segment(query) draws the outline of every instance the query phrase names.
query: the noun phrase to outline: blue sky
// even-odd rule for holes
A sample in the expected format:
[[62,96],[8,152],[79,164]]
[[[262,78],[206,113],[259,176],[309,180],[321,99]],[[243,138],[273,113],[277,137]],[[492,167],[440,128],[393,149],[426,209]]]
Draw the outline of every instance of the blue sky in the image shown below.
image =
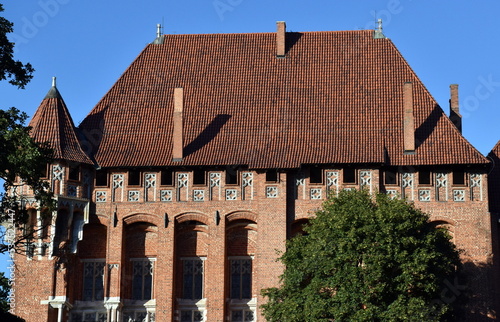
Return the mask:
[[407,0],[361,1],[234,0],[130,1],[93,1],[61,0],[15,1],[2,1],[5,10],[1,15],[15,23],[10,39],[16,43],[15,57],[24,62],[30,62],[36,70],[33,81],[23,90],[19,90],[5,82],[0,82],[0,108],[16,107],[32,116],[51,85],[51,77],[56,75],[58,87],[77,125],[88,113],[148,43],[154,41],[157,23],[163,23],[165,34],[230,33],[276,32],[276,21],[285,20],[289,31],[352,30],[374,28],[376,18],[383,19],[384,34],[393,42],[444,110],[448,114],[449,84],[459,83],[461,112],[463,116],[463,134],[482,154],[487,154],[500,138],[497,126],[500,116],[500,78],[498,17],[500,2],[492,0],[477,2],[460,0],[424,1]]

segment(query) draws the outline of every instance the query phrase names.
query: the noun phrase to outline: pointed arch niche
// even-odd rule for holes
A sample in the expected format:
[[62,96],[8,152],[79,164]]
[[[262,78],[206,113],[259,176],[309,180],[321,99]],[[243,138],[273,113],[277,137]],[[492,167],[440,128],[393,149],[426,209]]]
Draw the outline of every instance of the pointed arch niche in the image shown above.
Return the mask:
[[194,214],[184,214],[177,217],[175,224],[175,283],[176,314],[181,321],[206,321],[206,316],[205,273],[205,260],[207,259],[209,242],[208,227],[209,220],[207,216],[198,213]]
[[226,283],[227,287],[228,305],[227,309],[229,321],[254,321],[256,318],[257,296],[258,290],[255,284],[255,271],[254,267],[258,267],[255,262],[255,257],[257,246],[257,239],[258,235],[257,231],[256,214],[234,213],[227,216],[226,231],[227,271],[227,278]]
[[152,216],[142,215],[128,217],[124,222],[124,255],[122,285],[121,289],[124,307],[122,311],[124,320],[139,321],[145,320],[149,321],[155,314],[156,303],[155,298],[154,280],[159,277],[155,275],[155,264],[157,256],[158,242],[158,226],[151,222],[147,221],[141,221],[147,219]]

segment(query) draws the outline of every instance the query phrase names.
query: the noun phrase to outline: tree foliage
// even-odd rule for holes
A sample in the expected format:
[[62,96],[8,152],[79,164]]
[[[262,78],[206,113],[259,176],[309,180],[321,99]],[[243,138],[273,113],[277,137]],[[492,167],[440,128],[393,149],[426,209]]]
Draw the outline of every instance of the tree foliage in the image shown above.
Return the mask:
[[267,289],[262,292],[268,299],[268,303],[262,306],[264,314],[268,321],[441,321],[452,316],[452,306],[438,301],[443,290],[443,283],[454,281],[460,264],[459,254],[445,229],[436,228],[429,220],[428,216],[402,200],[390,200],[385,194],[378,194],[374,199],[365,191],[345,191],[325,202],[322,208],[304,229],[306,233],[288,241],[286,251],[280,259],[286,268],[281,278],[281,287]]
[[[8,40],[7,34],[13,32],[13,23],[0,16],[0,81],[4,80],[8,80],[10,84],[17,86],[19,88],[24,88],[27,83],[33,78],[32,74],[34,71],[33,67],[28,63],[24,64],[13,57],[14,44]],[[0,5],[0,13],[4,11],[2,3]]]
[[[46,145],[35,142],[29,134],[30,128],[25,125],[27,115],[12,107],[0,111],[0,177],[3,181],[3,188],[4,192],[0,194],[1,201],[0,206],[0,223],[13,219],[15,225],[19,225],[25,223],[27,219],[27,214],[24,204],[23,196],[16,187],[22,184],[30,186],[33,191],[38,204],[45,212],[49,213],[53,207],[52,194],[49,190],[48,183],[42,179],[46,171],[46,165],[51,162],[52,151]],[[5,80],[19,88],[23,88],[32,79],[33,68],[29,63],[25,64],[13,59],[14,44],[8,41],[7,34],[13,31],[13,23],[0,16],[0,81]],[[12,241],[14,248],[24,242],[30,235],[21,235]],[[0,245],[0,253],[7,252],[8,246],[5,242]],[[7,210],[14,211],[14,219],[9,217]],[[0,3],[0,13],[4,8]]]

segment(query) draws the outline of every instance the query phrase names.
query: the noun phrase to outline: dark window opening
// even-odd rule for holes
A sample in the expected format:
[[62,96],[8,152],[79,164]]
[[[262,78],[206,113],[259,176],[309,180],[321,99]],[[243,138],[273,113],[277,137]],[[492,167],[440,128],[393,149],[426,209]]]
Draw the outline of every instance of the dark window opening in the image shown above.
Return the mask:
[[48,166],[50,165],[46,164],[44,168],[43,166],[41,169],[41,178],[48,178]]
[[152,297],[152,289],[153,267],[153,262],[148,260],[143,260],[141,261],[135,261],[132,263],[133,267],[132,286],[132,300],[150,300]]
[[187,299],[198,300],[203,298],[203,261],[200,259],[184,259],[183,262],[183,299]]
[[311,167],[310,170],[310,183],[317,184],[321,184],[323,180],[322,179],[322,169],[317,167]]
[[419,173],[419,184],[422,185],[430,185],[431,183],[431,172],[428,170],[420,170]]
[[108,184],[108,174],[106,170],[97,170],[96,173],[95,185],[98,186],[107,186]]
[[136,170],[133,170],[128,172],[128,185],[135,186],[141,185],[140,184],[140,171]]
[[69,168],[69,172],[68,179],[70,180],[79,181],[80,179],[80,167],[78,166],[72,166]]
[[356,169],[350,168],[344,168],[343,171],[343,183],[355,184],[356,182]]
[[205,185],[206,183],[206,179],[205,170],[197,169],[193,171],[193,184],[196,185]]
[[230,261],[230,269],[231,273],[230,288],[230,299],[251,299],[251,286],[252,264],[252,259],[234,259]]
[[161,185],[166,186],[172,186],[173,184],[173,171],[171,170],[162,170],[161,173]]
[[238,183],[238,175],[237,177],[238,172],[236,168],[230,168],[226,169],[226,177],[225,175],[226,184],[230,185],[234,185]]
[[387,185],[396,185],[397,183],[397,171],[395,170],[386,170],[384,173],[384,184]]
[[266,182],[277,182],[278,180],[278,174],[277,170],[267,170],[266,173]]
[[465,172],[460,170],[457,170],[453,171],[453,185],[465,185]]
[[84,301],[100,301],[104,299],[104,270],[105,266],[106,266],[104,262],[85,262],[84,265],[83,298]]

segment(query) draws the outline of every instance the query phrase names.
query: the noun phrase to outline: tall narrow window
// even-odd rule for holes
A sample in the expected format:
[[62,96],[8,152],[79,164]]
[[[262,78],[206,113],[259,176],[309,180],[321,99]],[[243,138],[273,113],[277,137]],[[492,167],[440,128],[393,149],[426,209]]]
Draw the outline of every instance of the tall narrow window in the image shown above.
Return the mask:
[[78,165],[74,166],[70,166],[69,171],[68,178],[69,180],[78,181],[80,180],[80,166]]
[[172,186],[173,184],[173,171],[171,170],[162,170],[161,173],[161,185],[164,186]]
[[460,170],[457,170],[453,171],[453,185],[465,185],[465,172]]
[[132,295],[132,299],[137,300],[149,300],[152,298],[153,266],[153,261],[148,259],[143,260],[136,260],[132,261],[133,268]]
[[237,173],[238,175],[238,171],[236,168],[230,167],[226,169],[225,177],[226,179],[226,184],[231,185],[237,184],[238,182],[238,178]]
[[384,171],[384,184],[387,185],[396,185],[397,183],[397,171],[393,169],[389,169]]
[[321,168],[315,167],[310,167],[310,183],[315,184],[321,184],[323,181],[323,172]]
[[104,270],[105,264],[102,260],[98,262],[85,262],[84,265],[83,298],[84,301],[102,301],[104,298]]
[[250,258],[245,259],[231,259],[230,262],[231,279],[230,284],[230,299],[251,299],[251,287],[252,265],[252,259]]
[[97,170],[96,172],[95,185],[98,186],[107,186],[108,184],[108,174],[106,170]]
[[195,169],[193,172],[193,184],[196,185],[205,185],[206,183],[206,175],[205,170],[199,169]]
[[354,184],[356,183],[356,169],[350,168],[344,168],[343,171],[343,183]]
[[203,260],[199,258],[195,259],[183,259],[183,299],[199,300],[203,298]]
[[420,170],[418,174],[419,176],[419,184],[422,185],[430,185],[431,183],[431,172],[428,170]]
[[131,186],[136,186],[140,185],[140,174],[141,172],[137,170],[132,170],[128,172],[128,185]]

